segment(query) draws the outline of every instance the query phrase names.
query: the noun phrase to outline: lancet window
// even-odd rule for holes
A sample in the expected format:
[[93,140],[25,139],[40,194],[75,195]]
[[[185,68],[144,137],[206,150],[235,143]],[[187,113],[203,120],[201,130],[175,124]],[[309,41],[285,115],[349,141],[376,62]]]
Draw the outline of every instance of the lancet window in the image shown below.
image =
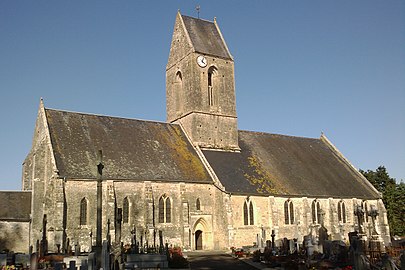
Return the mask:
[[122,219],[123,223],[129,223],[129,202],[128,197],[125,197],[123,201],[123,202]]
[[293,203],[289,198],[286,202],[285,200],[284,206],[285,222],[285,224],[294,224],[294,212]]
[[159,223],[170,223],[171,221],[171,202],[170,198],[165,195],[164,195],[160,197],[159,202]]
[[346,214],[345,203],[343,201],[339,201],[338,204],[338,210],[337,208],[338,214],[338,218],[339,222],[344,223],[346,223]]
[[249,200],[251,199],[246,199],[244,203],[243,209],[244,217],[244,225],[254,225],[254,210],[252,201]]
[[80,225],[87,225],[87,199],[83,197],[80,203]]
[[320,202],[316,200],[315,199],[312,203],[311,209],[312,215],[312,220],[314,224],[319,224],[321,219],[321,211]]

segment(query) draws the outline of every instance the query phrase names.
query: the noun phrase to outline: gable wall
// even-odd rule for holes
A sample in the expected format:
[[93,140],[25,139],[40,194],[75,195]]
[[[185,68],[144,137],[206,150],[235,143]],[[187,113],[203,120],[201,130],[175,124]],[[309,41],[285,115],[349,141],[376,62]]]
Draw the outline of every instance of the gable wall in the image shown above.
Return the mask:
[[[23,164],[22,182],[23,190],[32,190],[31,219],[31,225],[30,244],[35,250],[36,246],[36,241],[42,239],[43,217],[47,213],[47,229],[50,234],[57,234],[60,238],[63,228],[62,222],[63,214],[63,197],[62,180],[58,174],[52,152],[46,120],[42,103],[41,103],[36,122],[33,138],[32,147]],[[55,242],[51,241],[48,246],[53,246]]]

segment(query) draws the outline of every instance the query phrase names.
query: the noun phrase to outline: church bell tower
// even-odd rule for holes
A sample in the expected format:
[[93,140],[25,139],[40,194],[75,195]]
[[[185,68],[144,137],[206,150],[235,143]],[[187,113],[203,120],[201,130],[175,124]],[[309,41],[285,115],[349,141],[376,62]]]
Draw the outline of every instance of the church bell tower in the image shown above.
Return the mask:
[[234,75],[234,61],[228,49],[215,19],[213,22],[181,15],[178,11],[176,18],[168,62],[166,69],[166,77],[167,121],[171,123],[177,123],[181,124],[194,144],[202,148],[234,151],[239,150],[238,139]]

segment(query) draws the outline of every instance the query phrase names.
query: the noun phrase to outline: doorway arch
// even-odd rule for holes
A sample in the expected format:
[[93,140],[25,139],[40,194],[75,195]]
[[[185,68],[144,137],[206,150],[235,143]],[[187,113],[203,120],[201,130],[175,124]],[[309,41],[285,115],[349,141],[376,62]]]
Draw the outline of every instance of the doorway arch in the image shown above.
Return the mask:
[[195,221],[192,231],[193,233],[192,242],[193,240],[192,247],[195,250],[208,250],[213,249],[213,241],[212,226],[208,223],[206,219],[202,217],[200,217]]
[[202,250],[203,248],[203,232],[201,230],[197,230],[195,233],[195,250]]

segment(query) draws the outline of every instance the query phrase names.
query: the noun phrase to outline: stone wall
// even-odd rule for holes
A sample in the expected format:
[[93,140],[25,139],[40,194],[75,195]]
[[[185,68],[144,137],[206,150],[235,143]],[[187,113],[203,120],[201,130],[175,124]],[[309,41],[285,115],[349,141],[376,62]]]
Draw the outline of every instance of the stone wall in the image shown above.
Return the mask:
[[54,158],[45,115],[45,110],[41,101],[36,122],[32,145],[32,147],[23,164],[22,182],[23,190],[32,190],[32,202],[31,207],[32,211],[31,220],[30,244],[35,250],[37,240],[42,240],[43,217],[47,214],[47,227],[48,235],[52,236],[48,239],[50,249],[53,250],[55,245],[54,238],[58,239],[62,238],[63,230],[63,179],[59,177]]
[[[128,199],[129,205],[129,216],[128,223],[122,223],[121,232],[121,241],[125,244],[131,244],[131,231],[135,226],[139,240],[141,233],[148,244],[153,244],[153,233],[154,229],[163,231],[164,241],[190,250],[195,245],[193,236],[196,229],[202,226],[204,235],[204,249],[222,249],[228,247],[226,214],[223,210],[223,194],[215,186],[208,184],[193,184],[177,182],[122,181],[103,180],[103,240],[107,234],[107,220],[110,220],[110,233],[113,243],[115,238],[115,226],[114,221],[116,208],[123,208],[124,197]],[[90,249],[91,243],[95,244],[96,230],[96,207],[97,203],[96,192],[96,181],[76,181],[69,180],[65,183],[66,197],[66,217],[67,223],[66,232],[72,246],[79,243],[81,250],[86,251]],[[159,200],[160,196],[166,196],[171,201],[171,222],[165,223],[159,223]],[[87,202],[88,215],[86,225],[80,225],[80,202],[84,197]],[[200,201],[200,211],[196,207],[197,197]],[[89,237],[92,232],[92,239]]]
[[[276,241],[280,242],[285,237],[289,239],[297,238],[301,244],[304,235],[315,234],[320,227],[320,221],[314,222],[312,219],[312,210],[311,205],[314,200],[320,203],[320,207],[324,212],[323,219],[324,225],[327,229],[331,240],[342,240],[348,243],[348,238],[347,234],[352,231],[359,230],[358,221],[354,213],[355,205],[361,205],[365,201],[354,198],[350,199],[330,198],[310,198],[302,197],[298,198],[278,197],[266,197],[250,196],[249,199],[253,203],[254,209],[254,225],[244,225],[244,216],[243,205],[248,196],[231,196],[232,214],[233,216],[231,230],[232,234],[231,239],[231,245],[238,247],[250,245],[257,241],[257,235],[262,235],[262,228],[266,233],[266,240],[271,240],[271,231],[275,229]],[[384,205],[378,200],[368,200],[369,211],[373,204],[379,211],[379,215],[376,220],[377,231],[383,239],[386,245],[389,243],[389,232]],[[286,224],[284,208],[284,203],[288,200],[293,203],[294,221],[292,224]],[[339,221],[337,208],[340,201],[345,203],[346,222]],[[371,235],[372,221],[369,216],[363,226],[367,235]]]
[[29,249],[29,222],[24,222],[4,221],[0,221],[0,252],[7,250],[17,252],[28,253]]

